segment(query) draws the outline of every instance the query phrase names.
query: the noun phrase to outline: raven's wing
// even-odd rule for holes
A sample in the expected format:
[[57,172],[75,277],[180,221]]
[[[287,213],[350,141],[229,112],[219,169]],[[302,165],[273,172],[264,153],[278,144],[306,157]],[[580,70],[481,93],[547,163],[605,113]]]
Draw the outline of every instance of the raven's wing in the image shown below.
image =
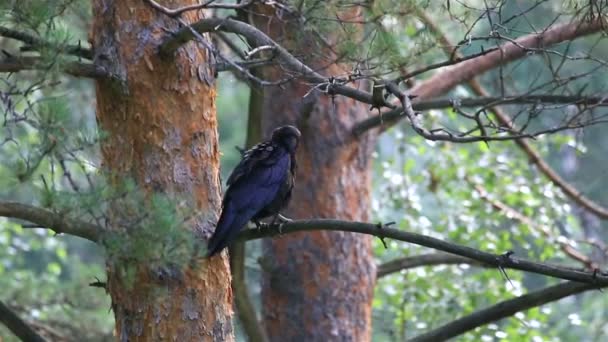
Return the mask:
[[[283,183],[279,188],[275,197],[270,203],[255,215],[252,219],[255,220],[259,220],[267,217],[276,215],[282,210],[287,207],[290,201],[291,197],[292,190],[294,186],[295,177],[293,173],[288,172]],[[293,157],[292,159],[292,166],[293,164]]]
[[268,161],[272,161],[273,154],[276,154],[276,148],[273,143],[269,141],[265,141],[255,145],[250,149],[244,152],[241,160],[231,173],[227,181],[227,185],[229,186],[237,182],[241,178],[251,172],[256,165],[263,164],[268,164]]
[[214,255],[230,244],[236,237],[245,224],[261,210],[273,201],[285,180],[291,163],[290,156],[286,153],[275,153],[264,160],[259,160],[250,166],[249,172],[238,177],[231,184],[225,194],[222,211],[215,231],[208,244],[208,256]]

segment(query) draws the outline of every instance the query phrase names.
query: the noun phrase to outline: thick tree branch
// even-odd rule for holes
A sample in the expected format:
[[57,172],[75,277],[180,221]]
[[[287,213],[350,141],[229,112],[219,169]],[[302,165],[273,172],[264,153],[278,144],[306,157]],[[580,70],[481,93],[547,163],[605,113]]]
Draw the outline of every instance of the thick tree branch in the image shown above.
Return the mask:
[[[541,52],[544,47],[571,40],[603,30],[606,24],[601,16],[592,20],[584,21],[576,21],[564,24],[556,25],[536,34],[530,34],[504,44],[495,50],[482,56],[464,61],[437,73],[409,90],[410,94],[417,96],[412,105],[416,108],[416,103],[422,101],[445,94],[458,85],[499,66],[503,65],[533,53]],[[397,113],[392,113],[393,120],[387,120],[384,115],[370,118],[354,126],[356,132],[360,133],[366,130],[382,125],[387,128],[407,116],[398,114],[403,112],[399,108]],[[453,56],[459,58],[464,58],[458,53]],[[489,94],[481,95],[488,98]],[[452,45],[445,45],[446,49]]]
[[[554,277],[569,280],[600,285],[608,284],[608,277],[605,273],[588,272],[541,263],[529,261],[506,255],[497,255],[423,235],[390,228],[377,224],[324,219],[318,220],[302,220],[285,223],[280,226],[280,230],[275,226],[263,228],[259,230],[248,229],[242,232],[239,237],[239,241],[275,236],[284,233],[291,233],[318,230],[343,231],[373,235],[382,238],[390,238],[431,248],[475,260],[481,263],[496,267],[510,268]],[[45,209],[23,204],[11,202],[0,202],[0,216],[20,219],[29,221],[53,230],[57,233],[64,233],[84,238],[94,242],[100,242],[103,229],[91,223],[70,219],[64,216]]]
[[29,47],[37,50],[43,48],[51,48],[58,52],[92,60],[93,58],[93,52],[91,49],[77,45],[61,45],[53,44],[27,33],[1,26],[0,27],[0,36],[17,40],[27,44]]
[[597,271],[589,272],[531,261],[510,256],[508,253],[503,255],[484,252],[473,248],[448,242],[425,235],[389,228],[380,224],[344,221],[328,219],[320,219],[316,220],[299,220],[282,224],[280,228],[275,226],[258,229],[249,229],[240,233],[239,241],[270,237],[282,234],[319,230],[342,231],[372,235],[381,238],[389,238],[414,244],[469,258],[494,267],[509,268],[569,280],[598,285],[608,285],[608,275]]
[[608,285],[599,286],[592,284],[586,284],[575,282],[567,282],[552,286],[509,300],[504,301],[485,309],[473,313],[448,323],[443,326],[408,340],[412,342],[420,342],[427,341],[431,342],[444,341],[484,325],[513,315],[518,312],[526,310],[546,304],[566,297],[572,295],[594,289],[605,287]]
[[469,264],[474,264],[484,266],[488,266],[475,260],[457,255],[445,253],[427,253],[429,254],[424,254],[399,258],[387,262],[379,265],[377,269],[377,279],[403,270],[424,266],[446,265]]
[[43,228],[51,229],[58,234],[67,234],[83,238],[95,242],[100,242],[103,229],[93,224],[83,221],[70,219],[61,214],[56,213],[49,210],[29,205],[13,202],[0,201],[0,216],[25,220],[36,224]]
[[[5,72],[17,72],[27,70],[45,70],[53,67],[38,57],[33,57],[29,56],[19,57],[5,54],[4,58],[0,58],[0,73]],[[68,62],[61,65],[62,70],[71,75],[77,77],[100,78],[105,78],[110,76],[105,69],[90,63],[72,62]]]
[[32,342],[44,342],[45,340],[24,321],[9,308],[0,300],[0,321],[16,336],[23,341]]

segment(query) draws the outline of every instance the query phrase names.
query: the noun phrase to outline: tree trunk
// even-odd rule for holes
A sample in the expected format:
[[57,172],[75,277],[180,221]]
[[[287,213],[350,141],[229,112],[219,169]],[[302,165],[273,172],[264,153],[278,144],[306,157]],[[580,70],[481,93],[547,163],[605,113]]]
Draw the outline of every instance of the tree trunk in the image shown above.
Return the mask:
[[[370,237],[351,233],[319,231],[282,236],[265,242],[265,259],[274,264],[264,276],[263,293],[263,319],[271,341],[369,341],[371,337],[371,318],[373,289],[375,284],[375,270]],[[274,127],[284,124],[295,124],[303,134],[297,157],[298,169],[293,197],[286,215],[291,218],[337,218],[347,220],[367,221],[369,217],[370,199],[371,156],[375,138],[368,134],[356,140],[351,133],[352,125],[366,116],[368,106],[344,97],[330,97],[314,91],[305,97],[311,87],[303,82],[294,81],[283,86],[266,88],[262,123],[266,137]],[[317,46],[308,36],[301,39],[294,38],[302,32],[311,35],[296,24],[295,20],[288,23],[262,8],[257,12],[262,14],[254,19],[256,26],[287,47],[298,56],[312,56],[319,51],[321,56],[337,57],[330,49]],[[329,75],[344,74],[353,69],[347,65],[332,64],[327,68],[327,61],[313,58],[304,61],[314,69],[323,67],[323,72]],[[280,67],[266,73],[266,77],[276,80],[285,75]],[[351,18],[360,14],[357,8],[344,14]]]
[[[112,72],[122,81],[98,81],[96,85],[98,123],[107,136],[102,144],[103,165],[117,185],[120,178],[132,179],[147,193],[165,194],[181,200],[182,206],[195,209],[196,217],[188,225],[195,234],[208,236],[213,229],[220,203],[219,157],[215,100],[215,82],[209,53],[198,44],[192,42],[179,49],[172,58],[161,60],[156,53],[156,47],[168,35],[164,29],[177,30],[177,22],[151,8],[143,0],[95,0],[93,5],[94,21],[91,35],[95,52],[95,60]],[[116,320],[116,335],[120,341],[233,341],[230,276],[225,252],[222,256],[207,260],[196,257],[190,268],[183,265],[175,272],[163,271],[141,262],[137,264],[131,278],[120,271],[116,261],[108,260],[108,288]],[[199,3],[193,0],[162,1],[165,6],[173,8]],[[181,16],[189,23],[200,18],[195,10]],[[115,207],[109,210],[111,219],[116,211]]]

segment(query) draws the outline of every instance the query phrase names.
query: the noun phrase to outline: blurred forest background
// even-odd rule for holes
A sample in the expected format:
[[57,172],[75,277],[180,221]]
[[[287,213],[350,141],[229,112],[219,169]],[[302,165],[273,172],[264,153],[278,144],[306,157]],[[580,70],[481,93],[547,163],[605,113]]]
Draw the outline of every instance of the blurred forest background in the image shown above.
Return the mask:
[[[578,206],[540,172],[512,141],[476,142],[465,144],[427,140],[415,133],[405,119],[380,136],[373,155],[373,189],[371,222],[394,222],[399,229],[425,234],[498,254],[513,250],[518,257],[580,268],[586,266],[563,251],[564,244],[570,245],[603,270],[606,264],[607,223]],[[44,70],[0,74],[0,199],[46,206],[79,207],[81,211],[97,210],[95,202],[104,196],[98,143],[104,136],[96,130],[94,82],[64,74],[61,67],[61,58],[50,48],[42,51]],[[87,285],[105,277],[105,250],[89,241],[69,236],[54,236],[50,230],[33,228],[22,221],[0,218],[0,300],[34,327],[59,340],[86,341],[113,341],[114,316],[110,309],[110,299],[103,289]],[[376,238],[373,246],[379,273],[373,300],[373,341],[402,341],[444,323],[496,303],[559,282],[547,277],[507,269],[509,280],[497,270],[470,263],[450,262],[391,271],[385,263],[404,257],[438,253],[430,249],[386,239],[388,249]],[[485,7],[501,8],[502,19],[515,16],[500,32],[517,37],[557,21],[566,22],[589,2],[524,0],[498,1],[376,0],[365,15],[382,29],[369,46],[343,46],[347,50],[383,51],[383,62],[413,70],[448,58],[437,39],[438,28],[450,42],[464,44],[459,51],[465,55],[478,53],[490,31],[496,30],[483,15]],[[562,94],[606,95],[608,42],[602,32],[550,48],[574,58],[564,59],[558,54],[535,54],[483,74],[479,81],[497,93],[523,94],[545,82],[553,82],[559,73]],[[608,341],[608,298],[601,291],[591,291],[529,310],[469,332],[457,338],[463,341]],[[602,108],[597,109],[598,124],[537,137],[529,142],[562,177],[595,202],[608,204],[608,136],[602,123]],[[22,1],[0,0],[0,26],[25,31],[49,42],[86,45],[92,15],[89,0]],[[236,147],[245,147],[250,86],[231,72],[220,72],[218,77],[217,108],[221,154],[221,171],[223,180],[241,157]],[[530,127],[540,130],[558,126],[573,105],[516,104],[501,107],[511,114],[538,111]],[[259,311],[263,268],[258,260],[264,253],[261,242],[251,242],[245,261],[248,289]],[[430,122],[461,129],[456,108],[425,110]],[[5,51],[3,58],[26,53],[18,40],[0,37],[0,50]],[[473,97],[470,89],[460,85],[447,96]],[[0,341],[16,341],[16,337],[0,324]],[[311,11],[322,32],[323,4]],[[237,340],[247,339],[235,318]],[[597,15],[605,15],[600,1]],[[432,72],[415,77],[419,80],[429,77]],[[304,8],[314,2],[302,1]]]

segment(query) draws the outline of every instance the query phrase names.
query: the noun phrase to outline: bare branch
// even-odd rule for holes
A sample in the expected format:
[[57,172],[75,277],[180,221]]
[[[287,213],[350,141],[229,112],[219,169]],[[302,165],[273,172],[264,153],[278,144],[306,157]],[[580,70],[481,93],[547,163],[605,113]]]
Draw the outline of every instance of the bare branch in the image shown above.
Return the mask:
[[273,48],[278,61],[283,63],[287,69],[299,75],[304,80],[315,84],[314,88],[332,94],[343,95],[368,104],[374,104],[371,93],[363,91],[344,85],[350,81],[348,78],[342,79],[326,77],[321,75],[289,53],[286,49],[274,41],[260,30],[246,23],[228,18],[210,18],[203,19],[187,27],[181,29],[159,47],[159,53],[165,56],[169,56],[182,45],[195,38],[191,30],[201,33],[206,32],[214,32],[218,31],[229,32],[241,35],[246,38],[257,47],[262,46],[269,46]]
[[43,228],[51,229],[58,234],[67,234],[83,238],[93,242],[100,242],[102,233],[104,229],[93,224],[79,220],[70,219],[61,214],[53,212],[49,210],[29,205],[13,202],[0,201],[0,216],[25,220],[36,224]]
[[[606,23],[603,18],[599,17],[586,21],[576,21],[551,27],[539,33],[531,34],[521,37],[511,42],[507,42],[491,52],[476,58],[468,59],[434,75],[410,89],[409,93],[417,97],[412,104],[415,110],[418,102],[437,96],[445,94],[459,84],[472,80],[476,76],[483,74],[487,71],[526,56],[532,51],[562,42],[572,40],[583,36],[601,31]],[[384,116],[366,120],[354,126],[355,132],[360,133],[381,125],[385,127],[393,125],[407,116],[400,115],[401,111],[399,108],[398,111],[389,115],[395,120],[385,120]],[[460,54],[456,53],[455,58],[464,58]],[[447,50],[451,45],[444,45]],[[487,94],[483,95],[477,94],[486,97],[490,96]],[[454,51],[449,51],[450,55]]]
[[0,300],[0,321],[16,336],[23,341],[34,342],[42,342],[47,341],[42,337],[35,331],[24,321],[9,308]]
[[550,27],[541,32],[524,36],[502,45],[495,51],[481,57],[465,61],[448,70],[438,73],[411,89],[411,93],[416,95],[421,99],[426,99],[446,93],[457,85],[465,82],[489,70],[508,63],[525,56],[532,50],[550,46],[562,42],[571,40],[603,30],[606,24],[602,17],[587,21],[575,21]]
[[[17,72],[27,70],[44,70],[53,67],[38,57],[32,57],[28,56],[20,57],[5,54],[4,58],[0,58],[0,73],[5,72]],[[94,78],[105,78],[110,76],[104,68],[89,63],[73,62],[68,62],[61,66],[64,71],[72,76]]]
[[[561,189],[566,195],[583,208],[603,219],[608,219],[608,208],[596,203],[579,192],[574,186],[567,182],[554,170],[547,164],[536,150],[524,139],[516,139],[515,142],[528,156],[531,162],[555,185]],[[446,47],[450,45],[448,38],[434,23],[425,13],[421,13],[420,18],[426,22],[438,36],[442,43]],[[491,109],[501,125],[515,130],[514,124],[510,120],[508,115],[498,107],[492,107]],[[467,83],[478,96],[488,97],[489,93],[472,75]],[[602,30],[605,24],[602,16],[587,22],[589,30],[593,24],[594,30]],[[572,27],[573,24],[562,25],[563,34],[570,32],[576,32],[576,26]],[[552,36],[561,36],[556,34],[556,30],[554,27]],[[451,51],[444,51],[449,54]],[[550,42],[545,42],[546,46]],[[456,53],[457,57],[460,54]],[[481,57],[486,58],[487,56]]]
[[431,248],[452,254],[459,255],[494,267],[509,268],[569,280],[598,285],[608,285],[608,275],[597,271],[589,272],[512,257],[509,253],[500,255],[485,252],[469,247],[448,242],[425,235],[389,228],[380,224],[334,220],[330,219],[318,219],[314,220],[301,220],[284,223],[280,226],[274,226],[257,229],[249,229],[240,233],[239,241],[270,237],[283,234],[305,231],[323,230],[332,231],[342,231],[372,235],[381,238],[389,238]]
[[487,324],[513,315],[518,312],[526,310],[546,304],[566,297],[593,289],[598,289],[608,286],[605,284],[600,286],[592,284],[586,284],[575,282],[566,282],[536,291],[508,300],[501,302],[490,307],[473,313],[448,323],[443,326],[413,338],[408,341],[413,342],[417,342],[430,341],[428,342],[444,341]]
[[[253,69],[272,65],[276,62],[272,59],[263,58],[259,59],[245,61],[238,61],[233,63],[244,69]],[[216,62],[215,67],[218,72],[231,71],[238,71],[238,69],[226,62]]]
[[[512,140],[518,138],[530,138],[534,135],[526,134],[505,134],[492,136],[486,135],[484,126],[480,123],[478,128],[481,132],[481,135],[469,136],[470,132],[461,132],[454,134],[443,129],[429,130],[423,127],[418,121],[417,113],[414,110],[411,100],[411,96],[406,93],[401,91],[395,83],[391,82],[387,82],[385,85],[387,90],[401,101],[402,105],[402,110],[404,114],[408,119],[412,127],[416,133],[428,140],[435,141],[447,141],[457,143],[468,143],[482,141],[486,142],[493,141]],[[501,134],[506,132],[500,131]]]
[[427,253],[429,254],[424,254],[399,258],[387,262],[379,265],[377,268],[377,279],[400,271],[423,266],[447,265],[468,264],[474,264],[487,267],[488,266],[475,260],[461,256],[445,253]]
[[175,17],[180,15],[188,11],[191,11],[209,8],[220,9],[242,9],[252,4],[253,0],[246,0],[240,3],[234,4],[228,4],[222,3],[214,4],[215,0],[208,0],[203,3],[194,5],[185,6],[180,8],[174,9],[170,9],[159,4],[153,0],[146,0],[150,5],[152,7],[171,17]]
[[[492,109],[500,105],[527,104],[566,104],[592,106],[608,106],[608,98],[604,97],[577,95],[562,95],[542,94],[534,95],[525,94],[500,97],[490,95],[481,97],[469,98],[456,98],[428,100],[413,102],[411,107],[416,111],[423,111],[433,109],[449,108],[456,107],[460,108],[486,106],[492,105]],[[399,108],[366,119],[356,124],[353,128],[353,132],[358,136],[368,130],[381,125],[390,125],[403,118],[403,110]]]
[[30,48],[37,49],[50,47],[59,52],[91,60],[93,59],[93,52],[91,49],[77,45],[67,45],[59,46],[43,40],[27,33],[0,26],[0,36],[17,40],[26,43]]

